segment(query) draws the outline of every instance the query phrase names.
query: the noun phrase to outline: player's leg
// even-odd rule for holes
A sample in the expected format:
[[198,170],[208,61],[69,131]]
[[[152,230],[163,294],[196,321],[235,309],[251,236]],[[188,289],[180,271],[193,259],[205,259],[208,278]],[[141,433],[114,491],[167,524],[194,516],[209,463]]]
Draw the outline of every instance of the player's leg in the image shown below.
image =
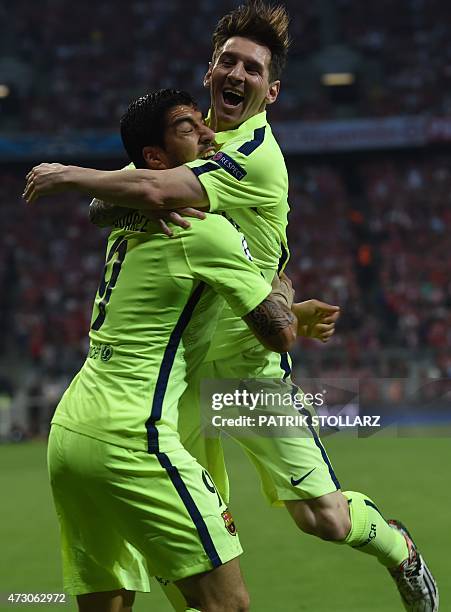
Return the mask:
[[[341,492],[341,488],[326,451],[312,422],[313,410],[308,406],[300,413],[307,417],[308,425],[297,435],[294,430],[286,437],[278,437],[277,431],[267,437],[253,435],[237,439],[255,465],[261,477],[263,489],[271,504],[278,505],[284,503],[300,529],[305,532],[324,539],[347,545],[360,552],[376,557],[381,564],[390,570],[396,581],[404,601],[423,602],[425,611],[436,610],[436,586],[428,569],[405,530],[387,522],[371,498],[359,492]],[[274,381],[280,380],[280,392],[283,393],[283,385],[291,386],[289,360],[284,361],[274,354],[268,355],[264,369],[258,349],[250,350],[244,361],[233,360],[233,365],[228,364],[216,365],[224,378],[237,379],[241,376],[245,379],[259,378],[257,386],[262,387],[262,378],[268,379],[269,389],[273,391]],[[249,367],[254,352],[256,357],[255,372]],[[408,572],[412,572],[413,579],[409,580]]]
[[221,376],[215,368],[215,362],[202,363],[201,368],[191,375],[189,384],[179,402],[179,410],[178,429],[183,447],[203,466],[208,470],[214,481],[215,485],[223,500],[228,504],[229,498],[229,484],[220,432],[213,430],[210,426],[207,437],[204,430],[205,419],[210,416],[208,412],[202,413],[205,408],[201,404],[201,379],[208,379],[213,380]]
[[114,516],[119,530],[127,541],[137,547],[145,558],[151,561],[151,572],[158,577],[162,584],[169,583],[183,589],[184,601],[177,596],[177,610],[184,610],[188,607],[211,611],[237,612],[247,609],[247,593],[239,571],[237,558],[242,551],[233,519],[207,471],[194,460],[179,444],[174,450],[150,454],[143,451],[129,452],[124,462],[121,451],[111,448],[108,463],[116,476],[110,488],[110,511]]
[[372,499],[359,492],[341,492],[327,455],[318,449],[319,437],[312,443],[310,438],[270,438],[266,439],[255,437],[239,441],[259,471],[266,496],[274,506],[283,502],[301,530],[315,536],[349,546],[358,552],[373,556],[388,570],[394,579],[407,610],[421,609],[425,612],[435,612],[438,608],[438,593],[436,584],[430,571],[405,528],[397,522],[387,522]]
[[363,494],[356,492],[344,492],[338,491],[314,499],[293,501],[286,501],[285,505],[298,526],[304,532],[324,539],[347,544],[359,551],[376,557],[385,567],[396,567],[406,560],[409,553],[405,538],[401,534],[390,527],[372,500]]
[[108,478],[107,469],[103,461],[98,456],[102,443],[53,424],[50,435],[48,449],[48,466],[53,497],[60,526],[64,589],[68,594],[76,596],[80,595],[111,592],[117,593],[123,589],[129,592],[139,591],[146,592],[150,590],[149,571],[147,562],[138,550],[123,539],[113,525],[108,501],[99,496],[99,479]]
[[[286,506],[296,523],[303,531],[340,544],[345,544],[360,552],[376,557],[381,564],[387,568],[395,581],[407,610],[417,610],[419,605],[426,612],[438,610],[439,595],[435,580],[406,528],[400,522],[391,520],[386,521],[378,508],[370,498],[358,492],[333,493],[311,500],[287,501]],[[349,507],[349,519],[343,518],[345,507]],[[324,533],[324,521],[329,525]],[[343,537],[348,526],[348,533]]]
[[179,581],[176,584],[183,594],[188,604],[196,608],[210,612],[246,612],[249,608],[249,597],[243,581],[239,565],[238,560],[234,559],[210,572],[189,577]]
[[123,589],[113,591],[85,594],[77,596],[78,607],[80,612],[131,612],[136,593]]
[[[119,606],[122,595],[115,597],[121,589],[147,591],[149,574],[174,582],[199,574],[207,574],[198,583],[204,589],[198,594],[201,601],[209,599],[212,610],[220,609],[211,594],[213,584],[233,606],[224,610],[246,610],[245,586],[235,568],[233,586],[229,578],[236,563],[223,570],[222,566],[239,556],[242,551],[232,516],[217,492],[209,474],[178,444],[172,452],[151,454],[107,444],[56,426],[52,431],[49,447],[49,469],[57,511],[61,519],[66,592],[78,596],[87,609],[101,603],[106,606]],[[192,592],[197,579],[191,582]]]
[[319,537],[324,540],[337,541],[345,540],[351,529],[351,523],[348,505],[348,501],[341,491],[336,491],[317,498],[293,501],[289,500],[285,502],[288,511],[299,528],[305,533]]

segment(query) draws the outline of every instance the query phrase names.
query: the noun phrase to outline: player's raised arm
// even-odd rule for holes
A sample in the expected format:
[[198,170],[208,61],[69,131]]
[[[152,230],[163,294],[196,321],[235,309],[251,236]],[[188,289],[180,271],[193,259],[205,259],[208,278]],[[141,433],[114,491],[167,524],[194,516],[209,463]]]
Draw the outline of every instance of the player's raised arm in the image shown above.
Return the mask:
[[33,168],[26,177],[27,182],[23,196],[27,202],[31,203],[43,196],[73,191],[89,194],[94,197],[119,206],[145,210],[158,210],[194,206],[204,208],[208,206],[208,199],[201,184],[191,170],[184,166],[166,170],[150,170],[146,169],[103,171],[75,166],[67,166],[56,163],[43,163]]

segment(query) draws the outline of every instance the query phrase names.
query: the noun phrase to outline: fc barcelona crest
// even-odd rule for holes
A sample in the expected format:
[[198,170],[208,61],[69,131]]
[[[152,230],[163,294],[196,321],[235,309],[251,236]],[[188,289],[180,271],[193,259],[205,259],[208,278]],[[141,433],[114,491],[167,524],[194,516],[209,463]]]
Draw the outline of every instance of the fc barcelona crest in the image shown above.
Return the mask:
[[221,515],[224,521],[226,529],[231,535],[235,536],[237,532],[233,517],[231,513],[227,508],[225,511],[221,513]]

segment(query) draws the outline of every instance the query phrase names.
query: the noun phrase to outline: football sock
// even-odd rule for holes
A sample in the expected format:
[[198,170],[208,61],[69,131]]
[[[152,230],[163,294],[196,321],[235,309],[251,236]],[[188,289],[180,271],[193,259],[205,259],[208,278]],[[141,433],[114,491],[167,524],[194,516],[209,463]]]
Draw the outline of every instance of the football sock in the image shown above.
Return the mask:
[[343,493],[348,500],[351,524],[351,529],[347,537],[342,543],[347,544],[356,550],[376,557],[383,566],[390,568],[400,565],[408,556],[408,549],[405,539],[400,532],[390,527],[372,500],[359,492],[348,491]]

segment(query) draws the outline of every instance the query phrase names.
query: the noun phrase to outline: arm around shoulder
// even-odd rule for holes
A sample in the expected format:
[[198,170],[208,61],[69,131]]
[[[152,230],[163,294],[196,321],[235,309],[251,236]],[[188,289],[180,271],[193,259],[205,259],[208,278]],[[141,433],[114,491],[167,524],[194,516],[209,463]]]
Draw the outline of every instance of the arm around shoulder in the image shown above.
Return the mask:
[[183,166],[166,170],[155,170],[145,169],[106,171],[80,167],[45,163],[33,168],[27,175],[27,182],[23,196],[28,203],[32,203],[40,197],[65,192],[73,192],[88,193],[93,197],[118,206],[150,211],[183,208],[189,206],[207,207],[209,203],[207,195],[198,179],[188,167]]
[[92,224],[100,228],[111,227],[118,219],[132,210],[132,209],[116,206],[95,198],[91,202],[89,208],[89,219]]
[[74,167],[69,183],[82,190],[87,191],[97,198],[119,206],[152,211],[183,208],[187,206],[208,206],[208,199],[204,190],[198,179],[189,168],[181,166],[177,168],[165,170],[152,170],[146,169],[111,171],[98,171]]

